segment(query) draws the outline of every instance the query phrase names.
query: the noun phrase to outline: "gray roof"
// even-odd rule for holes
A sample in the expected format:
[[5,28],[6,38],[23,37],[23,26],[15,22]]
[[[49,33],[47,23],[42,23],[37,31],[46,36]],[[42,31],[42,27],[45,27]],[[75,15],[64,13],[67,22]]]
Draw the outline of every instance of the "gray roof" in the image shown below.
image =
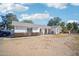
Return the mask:
[[29,23],[25,23],[13,21],[12,24],[14,26],[24,26],[30,28],[39,28],[37,27],[41,28],[44,28],[51,29],[51,26],[41,25],[33,24]]

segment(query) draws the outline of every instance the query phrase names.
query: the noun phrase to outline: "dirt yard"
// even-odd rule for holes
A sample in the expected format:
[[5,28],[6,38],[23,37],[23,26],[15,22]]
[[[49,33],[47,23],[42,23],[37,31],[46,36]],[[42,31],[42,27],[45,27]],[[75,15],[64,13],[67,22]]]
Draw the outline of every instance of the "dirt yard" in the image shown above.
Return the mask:
[[74,45],[73,45],[75,42],[73,37],[75,36],[71,35],[65,34],[62,34],[58,35],[44,35],[38,36],[26,37],[12,38],[0,38],[0,55],[3,56],[5,55],[10,56],[10,55],[15,56],[47,56],[45,55],[50,56],[70,56],[77,55],[74,53],[76,53],[74,49],[73,48]]

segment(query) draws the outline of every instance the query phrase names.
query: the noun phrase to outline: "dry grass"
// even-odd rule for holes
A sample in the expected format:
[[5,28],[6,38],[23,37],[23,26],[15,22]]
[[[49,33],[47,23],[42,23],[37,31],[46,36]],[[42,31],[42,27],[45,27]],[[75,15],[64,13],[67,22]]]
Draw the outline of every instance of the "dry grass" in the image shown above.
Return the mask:
[[73,50],[74,50],[76,55],[79,56],[79,34],[75,35],[72,36],[74,41]]
[[22,55],[20,56],[25,55],[74,55],[74,53],[72,49],[72,41],[73,43],[72,37],[67,34],[59,34],[57,35],[46,35],[38,36],[26,37],[12,38],[1,38],[4,40],[0,40],[0,55]]

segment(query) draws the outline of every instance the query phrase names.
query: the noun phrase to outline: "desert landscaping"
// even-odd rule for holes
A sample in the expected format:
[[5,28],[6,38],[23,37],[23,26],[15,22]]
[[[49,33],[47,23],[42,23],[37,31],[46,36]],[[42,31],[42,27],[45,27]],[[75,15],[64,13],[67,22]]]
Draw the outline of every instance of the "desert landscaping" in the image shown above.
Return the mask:
[[10,38],[0,38],[0,55],[5,56],[7,55],[8,56],[12,55],[10,56],[17,56],[15,55],[22,56],[47,56],[45,55],[52,56],[70,56],[79,55],[79,51],[78,53],[79,48],[78,45],[79,45],[78,41],[79,43],[79,38],[77,34],[72,35],[74,34],[58,34],[56,35],[42,35],[38,36],[24,37]]

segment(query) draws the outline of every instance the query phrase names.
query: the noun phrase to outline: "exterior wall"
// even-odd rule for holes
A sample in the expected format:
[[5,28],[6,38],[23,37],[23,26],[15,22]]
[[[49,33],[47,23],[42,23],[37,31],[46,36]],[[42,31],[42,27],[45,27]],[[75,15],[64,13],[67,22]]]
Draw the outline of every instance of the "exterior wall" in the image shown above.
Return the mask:
[[54,33],[52,34],[57,34],[61,33],[62,29],[60,26],[59,27],[55,27],[53,28],[52,26],[51,31],[52,32]]
[[47,34],[49,34],[49,29],[45,28],[47,29],[41,29],[41,33],[42,35]]
[[[29,29],[25,27],[23,28],[24,27],[14,26],[14,32],[16,33],[20,33],[24,32],[22,33],[27,32],[25,33],[29,32],[26,30]],[[32,28],[32,32],[38,32],[39,33],[40,32],[40,28]]]
[[28,28],[24,27],[14,26],[14,34],[15,32],[14,36],[17,37],[21,37],[25,36],[23,37],[28,36],[35,36],[40,34],[40,29],[38,28],[32,28],[32,32],[28,32],[28,30],[27,30],[29,27]]
[[58,29],[57,27],[57,34],[61,33],[61,29]]
[[55,30],[55,34],[59,34],[59,29],[57,27]]
[[56,32],[56,28],[51,28],[50,32],[51,30],[51,34],[55,34]]
[[36,32],[40,33],[40,28],[33,28],[32,32]]
[[43,34],[41,35],[44,35],[45,30],[43,28],[41,33]]
[[24,32],[22,33],[26,32],[27,32],[27,31],[24,26],[14,26],[14,33],[21,33]]
[[[34,33],[39,32],[37,33],[47,34],[50,32],[49,29],[35,28],[32,28],[32,32]],[[17,33],[23,33],[21,32],[25,33],[26,32],[27,33],[28,32],[27,29],[14,29],[14,32]],[[52,33],[53,30],[53,33],[57,34],[61,32],[61,29],[57,28],[54,28],[50,29]],[[41,29],[41,33],[40,30],[40,29]],[[45,32],[46,32],[47,33],[45,33]]]
[[[31,36],[36,35],[43,35],[51,33],[52,34],[59,34],[61,32],[61,28],[56,26],[57,27],[50,27],[52,28],[46,27],[41,27],[43,26],[39,27],[35,27],[23,26],[25,25],[21,26],[17,25],[19,26],[14,26],[14,30],[15,36],[21,36],[19,37],[24,36],[29,36],[33,35]],[[32,31],[30,32],[26,29],[31,28],[32,28]]]
[[[41,28],[32,28],[32,32],[29,33],[27,30],[28,29],[22,29],[24,28],[20,29],[22,27],[19,27],[15,26],[14,29],[15,36],[21,37],[22,36],[29,36],[33,35],[31,36],[37,35],[41,35],[48,34],[48,30],[50,29],[48,29],[42,28],[44,29]],[[41,29],[41,31],[39,30]],[[45,31],[46,29],[46,33]]]
[[27,30],[14,30],[14,33],[23,33],[27,32]]

